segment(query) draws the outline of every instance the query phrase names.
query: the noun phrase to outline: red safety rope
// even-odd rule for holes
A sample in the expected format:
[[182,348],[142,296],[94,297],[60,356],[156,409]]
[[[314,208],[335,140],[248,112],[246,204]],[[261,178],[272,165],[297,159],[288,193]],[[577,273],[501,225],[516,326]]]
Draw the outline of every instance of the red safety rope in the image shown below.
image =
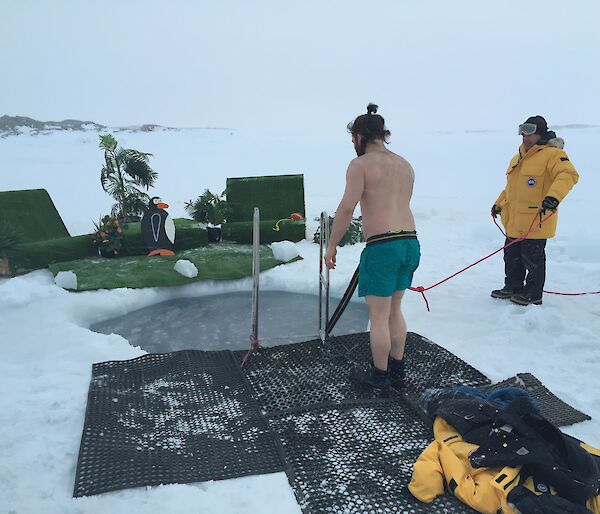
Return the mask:
[[572,296],[589,295],[600,294],[600,291],[589,292],[569,293],[568,293],[549,291],[544,290],[543,292],[547,294],[552,294],[566,296]]
[[[552,216],[554,215],[556,211],[554,211],[546,217],[542,219],[541,216],[541,209],[537,211],[527,232],[519,237],[514,239],[509,243],[495,251],[458,271],[446,278],[428,287],[418,286],[409,288],[410,290],[421,293],[426,304],[427,310],[430,311],[429,304],[424,292],[429,290],[449,280],[476,265],[498,253],[506,248],[523,240],[533,231],[539,214],[540,216],[540,226]],[[497,223],[494,218],[494,221],[500,230],[504,233]]]
[[244,356],[241,362],[240,367],[243,368],[245,364],[250,357],[253,351],[258,348],[260,347],[258,340],[254,335],[250,335],[249,337],[250,341],[250,347],[249,349]]

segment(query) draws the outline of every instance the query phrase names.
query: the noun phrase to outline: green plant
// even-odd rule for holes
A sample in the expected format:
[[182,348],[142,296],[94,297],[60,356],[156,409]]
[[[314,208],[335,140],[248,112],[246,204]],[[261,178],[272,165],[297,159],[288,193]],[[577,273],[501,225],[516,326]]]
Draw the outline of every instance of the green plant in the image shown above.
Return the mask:
[[[365,241],[362,231],[362,215],[356,218],[352,218],[349,228],[338,245],[341,247],[348,244],[351,245],[356,243]],[[318,243],[320,238],[320,227],[318,227],[313,236],[313,242]],[[329,225],[329,229],[331,233],[334,217],[328,216]],[[319,218],[315,218],[316,222],[320,220]]]
[[94,243],[97,247],[101,255],[110,256],[117,256],[122,247],[124,239],[123,230],[127,226],[122,224],[119,219],[107,215],[102,218],[98,224],[94,223],[95,228],[94,237]]
[[185,208],[188,213],[195,220],[201,223],[208,224],[215,226],[220,225],[226,221],[231,212],[231,208],[227,203],[225,198],[226,192],[221,193],[221,195],[215,195],[207,189],[194,201],[191,200],[185,204]]
[[138,188],[141,187],[147,190],[153,186],[158,174],[150,166],[148,162],[151,154],[132,149],[126,149],[118,146],[117,140],[110,134],[100,135],[100,148],[104,150],[105,163],[101,170],[101,181],[103,189],[111,195],[117,202],[113,207],[111,213],[114,216],[124,219],[141,214],[145,211],[150,197]]

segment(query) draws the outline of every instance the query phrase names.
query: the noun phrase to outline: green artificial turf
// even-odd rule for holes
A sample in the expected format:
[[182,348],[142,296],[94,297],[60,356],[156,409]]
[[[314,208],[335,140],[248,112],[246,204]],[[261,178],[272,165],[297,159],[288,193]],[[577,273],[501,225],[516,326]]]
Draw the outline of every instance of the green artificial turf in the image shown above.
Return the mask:
[[[260,243],[264,244],[286,240],[294,242],[298,242],[306,238],[306,228],[304,220],[300,221],[294,221],[287,219],[279,223],[279,231],[275,231],[274,228],[278,220],[274,220],[260,221]],[[253,221],[246,222],[229,222],[222,225],[222,235],[224,240],[229,241],[246,244],[251,244],[253,240]]]
[[21,243],[30,243],[42,240],[56,239],[70,236],[47,191],[43,189],[31,190],[5,191],[0,192],[0,201],[1,211],[0,220],[15,228]]
[[[228,178],[226,188],[227,204],[231,211],[222,227],[223,239],[243,243],[252,243],[253,216],[255,206],[260,209],[260,243],[267,243],[285,240],[297,242],[305,238],[306,225],[304,220],[290,222],[288,218],[293,213],[300,213],[303,217],[305,213],[303,174],[292,175]],[[278,221],[286,219],[280,223],[280,232],[272,229]]]
[[[98,252],[93,240],[93,234],[86,234],[78,236],[70,237],[69,236],[52,239],[44,239],[17,245],[10,259],[11,271],[16,274],[42,268],[60,262],[87,258],[96,256]],[[207,244],[207,231],[193,220],[181,218],[174,220],[176,231],[175,251],[181,251],[202,246]],[[139,222],[127,224],[124,228],[124,240],[120,255],[127,256],[145,255],[148,251],[143,241]]]
[[[171,286],[181,285],[204,280],[233,280],[251,276],[252,272],[252,247],[248,245],[241,245],[226,243],[218,243],[179,252],[173,257],[153,257],[139,256],[123,257],[110,259],[97,257],[52,264],[48,267],[54,275],[61,271],[72,271],[77,275],[78,291],[101,289],[111,289],[123,287],[132,288]],[[275,259],[269,246],[260,246],[260,270],[263,271],[284,263]],[[193,278],[184,277],[173,269],[178,259],[188,260],[194,263],[198,270],[198,275]]]
[[252,221],[253,217],[254,207],[259,207],[261,220],[276,220],[286,218],[295,211],[304,215],[305,204],[304,199],[304,183],[302,174],[290,175],[228,178],[226,184],[227,203],[231,210],[231,214],[227,217],[229,222]]

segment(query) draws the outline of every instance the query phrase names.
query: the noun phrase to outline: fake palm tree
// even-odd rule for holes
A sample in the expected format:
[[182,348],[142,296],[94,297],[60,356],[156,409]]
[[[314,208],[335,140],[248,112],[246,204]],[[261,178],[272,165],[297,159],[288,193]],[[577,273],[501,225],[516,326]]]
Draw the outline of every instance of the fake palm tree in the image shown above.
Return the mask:
[[230,207],[225,199],[226,195],[225,191],[219,195],[213,194],[210,190],[206,189],[195,201],[190,201],[185,203],[185,209],[195,221],[206,224],[210,224],[214,227],[225,222],[230,213]]
[[100,148],[104,150],[105,163],[101,170],[101,181],[103,189],[111,195],[117,202],[112,209],[112,215],[122,219],[126,219],[140,214],[146,209],[149,197],[141,188],[149,189],[154,183],[158,174],[150,166],[148,162],[151,154],[132,149],[126,149],[118,146],[117,140],[110,134],[100,135]]

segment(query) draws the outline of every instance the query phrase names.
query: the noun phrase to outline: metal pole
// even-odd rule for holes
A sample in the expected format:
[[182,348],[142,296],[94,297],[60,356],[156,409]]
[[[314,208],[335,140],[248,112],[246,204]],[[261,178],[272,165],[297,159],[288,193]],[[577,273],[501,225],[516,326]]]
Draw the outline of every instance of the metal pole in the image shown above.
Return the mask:
[[[329,268],[326,268],[325,295],[325,323],[324,327],[325,339],[328,335],[326,328],[330,318],[329,314],[330,298],[330,272]],[[330,234],[330,229],[329,218],[326,212],[324,221],[325,227],[325,235],[324,244],[326,250],[329,244]]]
[[260,267],[259,254],[260,232],[260,219],[259,210],[256,206],[254,209],[253,222],[253,253],[252,272],[253,276],[252,307],[252,330],[253,344],[258,344],[258,309],[259,287],[259,279]]
[[[319,232],[320,252],[319,275],[319,336],[322,342],[327,338],[326,329],[329,318],[329,269],[325,267],[323,259],[329,239],[329,223],[327,213],[323,211],[320,217],[320,228]],[[325,300],[325,309],[323,309],[323,304]]]

